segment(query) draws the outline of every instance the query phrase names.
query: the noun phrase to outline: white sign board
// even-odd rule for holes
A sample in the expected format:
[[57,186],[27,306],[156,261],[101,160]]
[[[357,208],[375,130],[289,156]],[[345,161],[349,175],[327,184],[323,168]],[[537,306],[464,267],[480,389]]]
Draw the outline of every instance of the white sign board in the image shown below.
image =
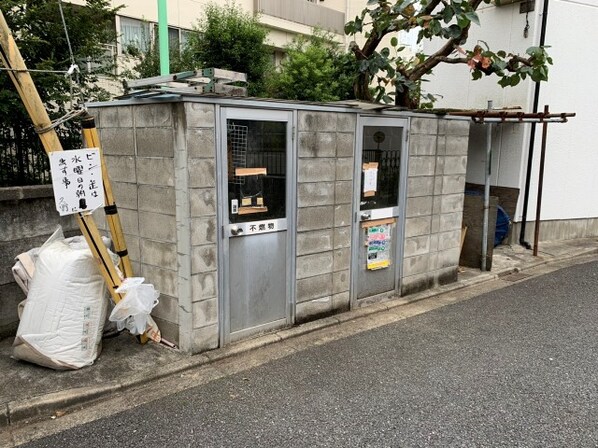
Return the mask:
[[100,154],[97,148],[63,151],[54,151],[49,154],[52,179],[56,208],[61,216],[87,211],[91,211],[104,205],[104,198]]

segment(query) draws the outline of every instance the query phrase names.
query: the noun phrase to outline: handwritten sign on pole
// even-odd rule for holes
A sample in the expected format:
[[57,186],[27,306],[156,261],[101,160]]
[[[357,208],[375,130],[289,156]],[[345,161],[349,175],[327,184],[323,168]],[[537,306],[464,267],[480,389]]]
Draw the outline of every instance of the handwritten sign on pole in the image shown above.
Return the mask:
[[63,151],[56,151],[49,154],[53,188],[57,212],[62,216],[87,211],[91,211],[104,205],[104,198],[100,154],[97,148]]

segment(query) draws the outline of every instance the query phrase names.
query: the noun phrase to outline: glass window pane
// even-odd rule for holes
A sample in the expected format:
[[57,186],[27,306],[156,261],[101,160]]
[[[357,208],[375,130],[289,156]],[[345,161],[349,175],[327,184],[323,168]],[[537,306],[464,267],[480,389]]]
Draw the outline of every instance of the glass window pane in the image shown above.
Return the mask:
[[149,23],[124,17],[120,17],[120,40],[123,52],[130,53],[136,50],[144,52],[149,49],[150,39],[150,32]]
[[365,126],[363,134],[363,146],[362,165],[360,210],[366,210],[398,206],[400,164],[400,159],[403,129],[398,127]]
[[169,47],[171,50],[180,50],[179,30],[178,29],[169,27],[168,29],[168,33]]
[[238,223],[282,218],[286,217],[286,158],[287,126],[286,122],[259,121],[230,119],[227,122],[227,152],[229,211],[230,223]]

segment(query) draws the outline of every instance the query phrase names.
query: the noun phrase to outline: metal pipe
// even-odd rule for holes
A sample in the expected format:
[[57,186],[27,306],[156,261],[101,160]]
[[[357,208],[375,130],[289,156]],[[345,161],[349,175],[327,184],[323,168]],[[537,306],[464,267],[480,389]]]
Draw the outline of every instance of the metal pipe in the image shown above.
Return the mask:
[[[540,227],[540,221],[542,197],[544,173],[546,146],[547,131],[548,125],[544,122],[542,131],[541,154],[539,171],[538,188],[537,196],[536,215],[534,238],[533,255],[538,256],[538,247]],[[544,111],[548,114],[548,105],[544,105]]]
[[492,123],[566,123],[568,120],[565,118],[558,118],[538,119],[534,118],[519,120],[521,119],[517,119],[485,118],[478,118],[474,117],[472,120],[477,124]]
[[[529,199],[529,195],[531,180],[531,174],[533,162],[533,154],[534,150],[536,125],[532,122],[529,145],[525,187],[520,236],[519,241],[520,244],[528,249],[532,248],[530,245],[525,239],[525,234]],[[542,16],[541,32],[539,46],[544,46],[545,44],[549,0],[544,0]],[[536,113],[538,109],[540,90],[540,82],[538,81],[535,85],[533,105],[533,112]]]
[[167,14],[167,0],[158,0],[158,20],[159,42],[160,73],[162,76],[170,74],[169,59],[168,25]]
[[[492,146],[492,124],[488,123],[487,125],[486,146],[485,175],[484,201],[483,218],[482,249],[481,270],[486,272],[487,268],[488,239],[489,213],[490,183],[491,168]],[[493,100],[488,100],[488,110],[491,110],[493,105]]]

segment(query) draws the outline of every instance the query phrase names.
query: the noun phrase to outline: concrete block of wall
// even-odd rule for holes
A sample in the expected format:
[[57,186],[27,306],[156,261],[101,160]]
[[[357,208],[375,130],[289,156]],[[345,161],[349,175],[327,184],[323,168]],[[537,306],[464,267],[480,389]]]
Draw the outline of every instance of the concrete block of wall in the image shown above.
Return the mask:
[[454,212],[440,215],[440,232],[444,231],[459,230],[461,229],[462,217],[463,216],[462,212]]
[[137,261],[137,262],[141,261],[141,257],[140,240],[139,236],[135,235],[128,234],[124,234],[125,241],[129,257],[133,261]]
[[174,186],[174,161],[170,158],[147,158],[137,157],[136,161],[137,169],[137,180],[139,184],[144,184],[164,186]]
[[347,248],[342,248],[334,250],[334,256],[333,263],[334,261],[333,270],[338,271],[347,269],[350,267],[351,255],[351,251],[350,247],[345,247]]
[[299,159],[298,164],[298,183],[311,182],[316,182],[335,181],[335,173],[336,167],[334,158],[325,159],[325,158],[308,158],[304,159]]
[[356,115],[353,113],[336,113],[336,128],[338,132],[350,132],[354,133],[356,129]]
[[163,157],[170,158],[174,157],[174,136],[172,128],[138,128],[136,130],[136,139],[137,155],[140,157]]
[[351,247],[351,229],[350,225],[345,227],[335,227],[333,233],[333,249],[337,249],[345,247]]
[[216,174],[215,171],[215,160],[211,159],[190,159],[188,163],[189,177],[189,188],[198,188],[215,187],[216,184],[215,179]]
[[200,128],[198,129],[188,129],[186,135],[186,140],[188,156],[190,158],[215,158],[215,141],[214,128]]
[[303,255],[332,250],[333,236],[333,229],[324,229],[326,230],[311,231],[298,233],[297,238],[297,255]]
[[175,189],[171,187],[167,187],[150,185],[139,185],[138,194],[139,206],[139,210],[171,215],[176,215],[175,193]]
[[334,223],[335,227],[341,227],[350,225],[352,221],[351,216],[352,218],[352,204],[344,204],[335,206],[334,213]]
[[454,248],[438,252],[438,265],[439,269],[458,266],[459,264],[459,258],[461,250],[459,246]]
[[444,166],[444,175],[456,175],[465,174],[467,170],[467,156],[446,156]]
[[177,258],[177,249],[175,243],[167,243],[144,239],[140,239],[141,261],[144,264],[176,271],[178,267]]
[[441,213],[447,213],[461,211],[463,210],[464,192],[461,192],[456,194],[444,195],[441,208]]
[[320,158],[335,157],[336,153],[336,133],[332,132],[299,132],[299,157],[316,157]]
[[131,156],[112,156],[106,155],[104,158],[111,181],[116,181],[134,183],[137,181],[135,165],[135,158]]
[[420,176],[431,176],[435,174],[436,157],[430,156],[414,156],[409,158],[408,173],[409,177]]
[[301,323],[307,321],[312,320],[330,313],[332,310],[332,298],[331,296],[325,297],[306,302],[298,303],[296,307],[296,322]]
[[465,186],[465,175],[453,175],[449,176],[445,175],[443,178],[443,186],[442,191],[444,195],[449,194],[460,193],[464,192]]
[[354,165],[353,158],[340,158],[336,160],[336,181],[347,180],[352,180],[353,178]]
[[426,197],[407,198],[406,218],[418,216],[429,215],[432,213],[433,197],[430,196]]
[[192,274],[194,274],[216,270],[217,266],[217,251],[215,245],[206,245],[202,246],[193,247],[191,251],[192,270]]
[[189,191],[190,211],[191,217],[197,217],[215,215],[216,213],[216,192],[214,188],[202,188],[204,189],[191,188]]
[[218,325],[218,301],[215,297],[214,298],[197,302],[194,302],[192,307],[193,321],[193,328],[200,328],[212,325]]
[[180,339],[179,338],[179,325],[157,317],[154,317],[154,320],[158,326],[160,330],[162,337],[167,340],[176,344],[179,344]]
[[112,189],[116,204],[120,207],[131,209],[138,209],[138,197],[137,184],[133,183],[115,182],[111,182]]
[[431,233],[431,216],[427,216],[415,217],[406,218],[405,223],[405,237],[407,238],[417,236],[427,235]]
[[[154,285],[155,287],[161,294],[165,294],[172,297],[178,297],[178,281],[176,272],[168,269],[164,269],[154,266],[141,264],[141,276],[145,277],[146,281]],[[174,317],[171,319],[166,319],[172,322],[178,322],[178,318],[177,316],[175,321]],[[172,312],[178,316],[178,311],[176,310]]]
[[411,198],[413,197],[428,196],[432,196],[434,193],[434,176],[426,176],[424,177],[410,177],[408,180],[408,186],[407,197]]
[[106,128],[100,130],[100,138],[102,151],[106,155],[128,155],[132,156],[135,155],[135,137],[133,128]]
[[26,299],[26,296],[17,284],[13,282],[0,285],[0,340],[12,336],[16,333],[18,327],[19,321],[17,313],[17,306],[21,301]]
[[[151,315],[164,320],[170,322],[177,324],[179,323],[178,318],[178,302],[176,298],[169,296],[165,294],[160,294],[159,301],[157,305],[153,309]],[[147,278],[146,281],[152,284],[151,279]]]
[[176,221],[174,216],[165,215],[156,213],[146,212],[139,212],[139,236],[153,240],[165,242],[176,242]]
[[198,218],[192,218],[191,223],[191,245],[200,245],[212,243],[217,243],[216,219],[215,215],[210,217]]
[[298,131],[309,131],[332,132],[337,130],[337,114],[333,112],[323,112],[303,111],[299,111],[298,116]]
[[350,296],[349,292],[342,292],[344,293],[333,294],[332,299],[332,310],[339,312],[345,311],[349,310],[350,306]]
[[122,226],[123,232],[126,234],[139,235],[139,216],[137,211],[121,208],[123,209],[119,209],[119,215]]
[[351,132],[352,133],[342,133],[338,132],[336,139],[336,157],[353,157],[355,148],[355,134]]
[[410,125],[410,131],[412,135],[418,134],[435,135],[438,133],[438,118],[428,118],[412,117]]
[[207,272],[205,273],[195,274],[191,276],[192,290],[192,301],[198,301],[209,298],[216,297],[218,292],[218,287],[217,272]]
[[429,254],[424,254],[405,258],[403,265],[403,275],[408,276],[425,273],[429,271]]
[[445,146],[445,154],[448,156],[462,156],[468,154],[468,143],[469,139],[467,135],[465,136],[460,136],[457,135],[453,136],[447,136]]
[[297,213],[297,229],[299,232],[311,230],[316,230],[330,228],[334,227],[334,206],[320,206],[318,207],[312,207],[300,208]]
[[[430,235],[430,253],[439,251],[438,250],[439,244],[439,234],[437,233],[435,233]],[[433,269],[431,268],[430,268],[431,270]]]
[[430,245],[430,235],[425,235],[423,236],[407,238],[405,239],[404,256],[405,258],[428,253]]
[[433,286],[433,279],[430,273],[424,273],[410,276],[406,276],[402,278],[400,287],[402,296],[410,295],[430,288]]
[[337,181],[335,184],[335,204],[351,204],[353,199],[353,185],[352,181]]
[[191,102],[185,102],[185,114],[188,128],[207,128],[215,126],[214,105],[210,104],[195,103]]
[[[135,106],[133,111],[134,115],[135,125],[137,127],[172,127],[172,103],[165,103],[163,104],[148,104]],[[103,121],[103,127],[105,124]]]
[[333,252],[331,251],[301,256],[297,257],[296,271],[296,278],[301,279],[332,272],[333,268]]
[[469,136],[470,120],[466,119],[464,120],[441,120],[439,124],[439,134],[450,135],[465,136]]
[[435,134],[433,135],[422,134],[422,135],[417,134],[413,134],[409,141],[409,154],[416,156],[431,156],[436,155],[437,136]]
[[[120,106],[116,107],[104,107],[99,109],[99,114],[95,115],[96,119],[96,126],[103,129],[108,128],[126,128],[131,129],[133,126],[133,110],[132,106]],[[94,110],[92,109],[92,115]]]
[[350,285],[350,269],[339,271],[333,273],[333,288],[332,293],[336,294],[349,291]]
[[334,182],[315,182],[313,183],[302,183],[298,185],[297,198],[299,207],[313,206],[330,205],[334,204],[335,200],[335,186]]
[[192,351],[196,353],[213,349],[217,348],[219,343],[218,325],[210,325],[205,327],[200,328],[192,330]]
[[319,275],[311,277],[300,279],[297,282],[297,303],[299,303],[331,295],[333,288],[333,277],[331,273]]
[[459,230],[454,230],[446,232],[442,232],[438,234],[439,237],[438,250],[441,251],[454,248],[460,248],[461,240],[461,229],[457,229]]

